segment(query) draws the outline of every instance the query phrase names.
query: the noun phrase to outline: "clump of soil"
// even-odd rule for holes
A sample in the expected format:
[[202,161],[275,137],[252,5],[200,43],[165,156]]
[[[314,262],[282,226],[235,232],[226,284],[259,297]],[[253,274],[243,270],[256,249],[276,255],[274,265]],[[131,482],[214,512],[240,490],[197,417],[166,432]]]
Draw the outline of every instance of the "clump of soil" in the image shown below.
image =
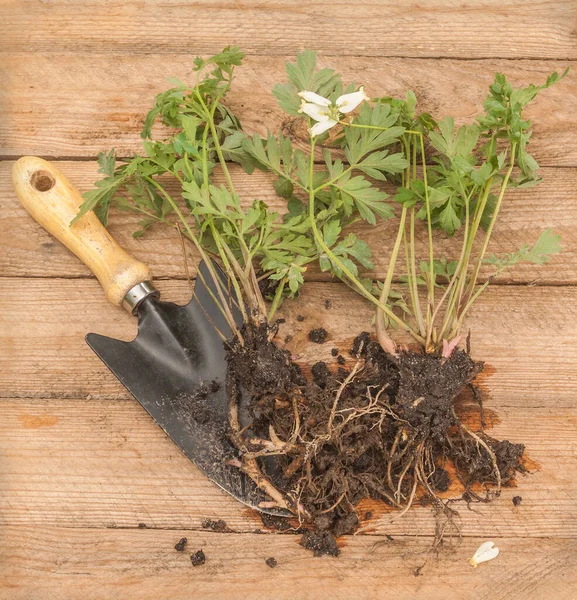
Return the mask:
[[285,518],[261,512],[259,515],[264,526],[279,531],[286,531],[291,529],[291,525],[287,519]]
[[309,340],[313,342],[313,343],[322,344],[326,341],[328,335],[327,331],[323,328],[317,328],[309,331]]
[[519,506],[522,502],[522,497],[520,496],[515,496],[512,498],[512,502],[515,507]]
[[313,551],[314,555],[318,557],[323,555],[338,556],[340,552],[336,542],[335,536],[328,530],[309,530],[304,533],[301,539],[300,543],[305,549]]
[[335,537],[351,532],[359,525],[355,507],[364,498],[379,500],[404,511],[416,500],[424,498],[437,507],[444,505],[438,494],[448,490],[451,483],[450,471],[461,481],[470,500],[482,500],[479,490],[484,486],[500,486],[510,481],[522,467],[523,445],[493,439],[483,432],[473,432],[459,419],[455,401],[461,391],[470,384],[483,367],[462,350],[455,350],[449,358],[405,350],[396,357],[389,355],[365,331],[355,338],[351,350],[350,370],[339,368],[335,374],[322,360],[312,367],[310,381],[305,378],[287,350],[282,350],[273,343],[270,327],[244,326],[242,333],[244,346],[234,341],[228,349],[227,391],[234,415],[244,398],[249,421],[247,425],[232,427],[231,436],[243,459],[259,466],[274,490],[281,493],[289,509],[315,527],[303,535],[302,545],[317,554],[339,555]]
[[202,549],[201,549],[191,554],[190,559],[193,566],[196,567],[202,565],[206,562],[206,558],[205,554]]
[[204,519],[201,524],[204,529],[208,529],[220,533],[227,533],[232,531],[227,525],[225,521],[221,519],[217,520],[208,519]]
[[274,568],[278,565],[278,561],[273,557],[270,557],[266,559],[266,563],[270,568]]
[[183,537],[176,543],[174,547],[176,551],[181,552],[183,552],[187,543],[187,538]]

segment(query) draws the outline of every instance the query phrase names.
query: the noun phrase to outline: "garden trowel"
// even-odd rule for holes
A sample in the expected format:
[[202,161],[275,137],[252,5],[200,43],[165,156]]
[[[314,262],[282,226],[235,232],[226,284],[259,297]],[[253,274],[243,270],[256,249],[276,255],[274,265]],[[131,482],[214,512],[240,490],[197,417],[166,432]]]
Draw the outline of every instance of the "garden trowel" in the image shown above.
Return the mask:
[[[192,300],[185,306],[160,301],[158,292],[151,283],[152,278],[148,267],[130,256],[118,246],[93,212],[88,213],[71,225],[83,200],[79,192],[60,171],[47,161],[33,157],[23,157],[13,167],[13,183],[19,200],[34,219],[82,260],[97,277],[109,301],[138,317],[138,334],[132,342],[126,342],[91,333],[86,336],[87,343],[166,433],[206,476],[235,498],[256,509],[266,498],[247,475],[228,463],[239,455],[227,436],[228,420],[228,405],[225,382],[227,367],[224,344],[216,329],[229,340],[233,334],[215,299],[219,294],[225,298],[239,325],[243,322],[227,291],[227,280],[214,264],[200,263]],[[266,508],[264,512],[285,516],[289,514],[281,510]],[[222,282],[217,286],[216,277]]]

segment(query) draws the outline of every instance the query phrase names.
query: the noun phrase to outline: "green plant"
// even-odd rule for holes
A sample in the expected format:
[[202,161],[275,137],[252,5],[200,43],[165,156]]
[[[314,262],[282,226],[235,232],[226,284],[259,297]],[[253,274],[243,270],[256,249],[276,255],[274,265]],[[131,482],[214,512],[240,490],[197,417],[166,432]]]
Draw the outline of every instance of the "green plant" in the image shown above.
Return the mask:
[[[300,186],[308,192],[308,212],[312,235],[317,245],[323,270],[330,270],[375,305],[377,310],[376,331],[383,348],[394,355],[396,349],[387,332],[390,325],[407,331],[430,352],[441,350],[448,356],[458,342],[463,321],[475,301],[495,276],[520,261],[543,263],[560,250],[560,238],[549,230],[543,232],[532,248],[525,245],[517,252],[501,257],[487,256],[488,247],[507,188],[533,185],[538,182],[538,165],[527,149],[531,135],[531,122],[523,119],[523,108],[543,89],[547,88],[566,76],[553,73],[543,85],[514,89],[502,74],[497,74],[484,103],[484,112],[475,123],[457,128],[450,117],[437,123],[428,113],[416,114],[416,96],[410,91],[404,100],[384,97],[362,105],[357,116],[349,118],[339,110],[337,96],[342,90],[335,75],[326,68],[316,72],[314,53],[302,53],[295,64],[286,65],[290,83],[274,88],[281,107],[291,114],[308,113],[310,126],[309,185]],[[328,233],[318,225],[318,205],[324,208],[327,196],[344,204],[360,195],[365,202],[358,212],[374,225],[374,213],[386,219],[393,214],[385,196],[363,176],[383,181],[385,172],[401,175],[392,180],[398,185],[393,200],[400,206],[399,225],[384,282],[376,286],[361,279],[356,271],[330,247],[336,227]],[[461,252],[454,260],[435,256],[433,229],[439,229],[451,236],[458,230],[464,230]],[[427,229],[428,255],[422,262],[415,251],[416,220],[424,221]],[[342,151],[347,159],[348,167],[326,147],[322,151],[327,170],[316,171],[314,163],[315,148],[327,140],[331,149]],[[482,285],[478,285],[482,264],[494,265],[494,271]],[[398,277],[397,266],[401,245],[405,248],[406,273]],[[337,125],[342,127],[334,139],[328,140],[328,130]],[[427,164],[425,149],[428,145],[433,148],[432,165]],[[406,286],[403,292],[392,288],[395,278]],[[303,97],[318,103],[310,109]],[[419,291],[423,286],[426,290],[424,301]],[[296,110],[300,99],[303,108]]]

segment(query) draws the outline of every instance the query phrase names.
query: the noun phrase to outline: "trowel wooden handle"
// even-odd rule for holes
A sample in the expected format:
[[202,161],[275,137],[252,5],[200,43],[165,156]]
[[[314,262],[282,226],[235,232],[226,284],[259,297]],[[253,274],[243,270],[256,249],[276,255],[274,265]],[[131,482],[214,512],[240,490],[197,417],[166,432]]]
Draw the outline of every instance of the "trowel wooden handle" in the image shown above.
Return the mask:
[[117,306],[121,306],[128,291],[142,282],[151,281],[151,274],[147,266],[127,254],[114,240],[93,212],[89,212],[75,223],[70,225],[83,201],[81,194],[55,166],[45,160],[34,157],[23,157],[16,162],[12,170],[13,184],[21,204],[39,224],[62,243],[87,265],[98,279],[109,301]]

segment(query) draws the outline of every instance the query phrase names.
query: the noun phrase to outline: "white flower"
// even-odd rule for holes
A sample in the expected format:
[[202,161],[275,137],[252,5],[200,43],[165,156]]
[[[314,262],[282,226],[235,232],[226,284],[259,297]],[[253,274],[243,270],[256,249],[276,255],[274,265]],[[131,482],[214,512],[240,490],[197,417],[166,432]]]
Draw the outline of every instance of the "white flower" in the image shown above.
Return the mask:
[[302,103],[299,112],[303,113],[307,115],[317,122],[308,131],[312,138],[323,133],[338,123],[341,113],[345,114],[352,111],[363,101],[369,99],[364,92],[363,86],[356,92],[342,95],[337,99],[333,105],[330,100],[310,91],[303,90],[298,94],[302,99]]
[[491,560],[497,557],[499,553],[499,549],[495,546],[493,541],[489,541],[480,545],[473,556],[474,557],[469,558],[469,562],[472,566],[476,568],[480,564],[487,561]]

